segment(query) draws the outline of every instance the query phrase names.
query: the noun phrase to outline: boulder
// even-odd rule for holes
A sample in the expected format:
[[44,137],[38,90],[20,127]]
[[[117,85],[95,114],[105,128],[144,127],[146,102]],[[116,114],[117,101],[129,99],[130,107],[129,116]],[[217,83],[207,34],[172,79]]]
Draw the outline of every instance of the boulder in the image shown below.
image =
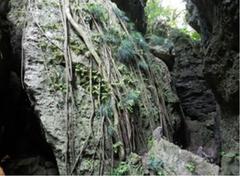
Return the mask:
[[170,48],[165,47],[160,45],[155,45],[157,46],[152,46],[150,47],[150,51],[152,52],[154,56],[158,57],[160,59],[165,62],[165,63],[168,67],[169,70],[172,70],[173,69],[174,61],[175,56],[172,54]]
[[[161,161],[162,163],[162,173],[166,174],[167,175],[218,175],[219,171],[219,167],[216,165],[208,163],[207,161],[200,157],[186,150],[184,150],[164,139],[162,139],[158,142],[154,140],[153,145],[152,147],[148,153],[146,158],[148,163],[154,163],[154,161]],[[158,170],[159,174],[160,170]]]

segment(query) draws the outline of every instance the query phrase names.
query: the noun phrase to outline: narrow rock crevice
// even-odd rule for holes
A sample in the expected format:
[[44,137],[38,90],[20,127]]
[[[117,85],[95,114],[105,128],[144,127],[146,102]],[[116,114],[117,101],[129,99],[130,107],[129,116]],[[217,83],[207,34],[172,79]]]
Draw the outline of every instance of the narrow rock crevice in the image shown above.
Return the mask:
[[220,126],[219,121],[221,117],[217,102],[215,97],[204,78],[203,71],[203,59],[201,54],[200,45],[196,43],[192,43],[190,38],[186,36],[179,36],[175,41],[174,39],[176,57],[175,55],[175,63],[173,68],[172,75],[173,83],[176,88],[177,93],[179,97],[183,111],[186,117],[183,120],[186,125],[185,126],[188,132],[190,140],[187,149],[192,152],[201,156],[202,153],[206,153],[206,159],[217,164],[220,164],[220,151],[221,147],[220,130]]
[[[6,174],[40,174],[44,175],[49,174],[58,174],[58,171],[55,158],[50,145],[46,141],[40,120],[32,105],[26,92],[22,87],[20,77],[20,57],[21,53],[13,53],[11,42],[11,37],[12,24],[7,20],[6,15],[7,11],[1,11],[0,15],[0,89],[0,98],[1,96],[0,105],[0,158],[1,162],[0,165]],[[15,45],[21,46],[21,43],[15,43]],[[1,9],[3,5],[3,1],[0,4]]]
[[133,22],[134,22],[137,29],[139,31],[143,33],[147,32],[146,31],[147,26],[146,19],[145,15],[144,10],[146,4],[146,0],[136,0],[128,1],[116,0],[112,0],[112,2],[116,3],[117,7],[126,13],[131,20]]

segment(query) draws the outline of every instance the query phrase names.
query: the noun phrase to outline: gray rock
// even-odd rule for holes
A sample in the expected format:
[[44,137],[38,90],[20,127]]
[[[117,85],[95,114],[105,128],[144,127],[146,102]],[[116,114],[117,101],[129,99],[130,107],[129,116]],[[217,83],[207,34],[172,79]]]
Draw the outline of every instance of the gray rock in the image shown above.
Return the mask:
[[[57,163],[60,174],[66,174],[75,166],[75,174],[90,174],[92,167],[97,175],[100,162],[96,152],[100,152],[100,149],[96,151],[96,147],[99,143],[101,134],[101,118],[94,118],[93,129],[94,134],[89,139],[87,147],[83,152],[79,162],[80,151],[85,147],[86,140],[91,133],[90,122],[91,114],[93,110],[89,90],[80,85],[81,77],[76,75],[76,80],[77,84],[74,88],[74,96],[76,105],[70,106],[69,110],[70,114],[69,126],[67,126],[67,115],[65,109],[65,94],[64,89],[56,89],[55,87],[60,85],[64,88],[65,84],[65,71],[64,62],[51,64],[56,61],[54,55],[58,51],[52,51],[51,48],[56,48],[56,45],[63,49],[63,42],[61,39],[64,34],[61,18],[61,11],[58,5],[59,1],[55,0],[47,1],[37,0],[30,4],[28,10],[26,11],[28,20],[27,24],[24,28],[23,45],[25,60],[25,72],[24,81],[26,85],[26,89],[29,94],[33,95],[34,99],[35,110],[38,114],[44,130],[47,142],[51,144]],[[163,85],[158,87],[163,89],[166,102],[175,103],[178,99],[171,89],[170,82],[170,75],[166,65],[161,61],[157,61],[158,65],[153,65],[159,69],[156,69],[158,84]],[[109,27],[113,27],[120,31],[124,31],[121,27],[117,18],[112,9],[117,7],[109,1],[94,1],[92,0],[87,3],[101,3],[109,14]],[[73,66],[80,63],[89,69],[89,61],[91,54],[84,53],[77,55],[71,51],[73,59]],[[140,132],[144,139],[149,137],[152,133],[152,127],[158,126],[158,122],[155,122],[155,119],[150,119],[147,123],[152,123]],[[128,130],[136,120],[131,120],[130,126],[125,124],[125,120],[121,125],[123,126],[123,133],[132,138],[133,133],[137,133],[137,130],[143,128],[134,128],[135,131]],[[88,25],[82,23],[82,27],[88,32],[89,40],[97,34],[100,35],[95,29],[91,29]],[[119,128],[120,122],[113,120],[111,128],[114,137],[116,137],[115,141],[119,141],[118,136],[116,132]],[[104,47],[101,51],[101,46],[97,46],[98,44],[94,43],[95,47],[99,49],[98,52],[104,59],[106,53]],[[70,30],[71,39],[79,41],[83,46],[84,44],[74,32]],[[112,150],[112,145],[106,145],[106,151],[109,152]],[[130,153],[130,143],[126,147],[126,155]],[[112,144],[110,137],[106,137],[106,144]],[[143,149],[142,145],[134,144],[137,150]],[[148,62],[155,61],[155,59],[151,54]],[[110,165],[106,163],[105,171],[107,172]],[[146,93],[152,95],[150,86]],[[125,154],[121,146],[120,148],[122,153],[119,152],[121,156]],[[12,15],[13,22],[17,18]],[[139,122],[142,127],[145,123]],[[157,107],[155,111],[160,111]],[[96,115],[98,110],[96,106]],[[156,118],[160,118],[157,114]],[[121,140],[128,140],[126,138]],[[148,140],[141,140],[144,142]],[[81,3],[86,1],[82,0]],[[91,166],[92,162],[94,166]]]
[[163,131],[162,127],[157,127],[153,132],[153,139],[157,140],[155,141],[160,141],[163,136]]
[[151,45],[150,50],[153,54],[155,56],[164,61],[164,63],[168,66],[169,70],[172,70],[174,63],[174,58],[175,56],[171,53],[170,49],[171,50],[170,48],[163,46],[158,45],[156,46],[152,46]]
[[223,0],[215,1],[198,0],[198,1],[193,0],[189,0],[188,5],[197,10],[193,11],[189,9],[190,17],[194,17],[195,21],[199,21],[198,22],[201,27],[201,30],[197,30],[199,31],[203,39],[204,62],[203,69],[204,76],[209,84],[213,90],[220,104],[224,104],[222,108],[228,108],[236,113],[239,113],[238,107],[239,101],[239,80],[239,41],[238,43],[239,32],[237,27],[239,22],[239,0],[227,1]]
[[[239,116],[239,40],[239,0],[233,0],[232,1],[226,0],[212,1],[200,0],[189,0],[188,3],[189,16],[192,22],[190,23],[201,35],[203,40],[201,49],[202,51],[201,57],[202,57],[202,72],[206,83],[208,84],[220,106],[221,112],[221,126],[220,126],[222,134],[222,151],[226,152],[233,151],[238,151],[239,147],[239,140],[237,136],[239,136],[239,125],[237,116]],[[227,167],[238,168],[235,162],[230,163],[223,161],[222,166],[224,168],[224,174],[232,174],[231,169],[226,169]],[[218,119],[218,124],[220,124],[220,119]]]
[[163,139],[162,138],[159,142],[155,141],[153,145],[153,146],[148,153],[148,158],[151,159],[157,160],[161,160],[163,164],[163,171],[165,174],[172,175],[218,175],[219,171],[219,167],[216,165],[208,163],[206,160],[188,151],[180,149],[179,147]]

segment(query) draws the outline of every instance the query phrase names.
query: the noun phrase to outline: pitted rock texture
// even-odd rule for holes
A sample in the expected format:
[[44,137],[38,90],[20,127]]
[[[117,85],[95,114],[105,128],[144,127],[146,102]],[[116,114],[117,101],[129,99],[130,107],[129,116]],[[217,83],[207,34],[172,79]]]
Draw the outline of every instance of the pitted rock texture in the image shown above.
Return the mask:
[[[234,169],[238,167],[238,162],[235,162],[234,153],[238,153],[239,145],[239,140],[237,136],[239,136],[239,58],[239,0],[221,0],[217,1],[205,0],[188,0],[188,6],[191,24],[201,34],[202,40],[202,52],[201,56],[203,59],[203,74],[205,79],[215,96],[220,106],[221,114],[221,121],[218,123],[221,124],[222,152],[229,156],[229,152],[232,157],[231,157],[230,161],[226,162],[226,156],[222,156],[222,168],[223,166],[222,174],[239,174],[239,169]],[[230,146],[227,144],[233,144]]]
[[[193,43],[191,41],[188,37],[183,35],[176,38],[174,42],[175,46],[175,62],[172,74],[174,84],[177,92],[180,99],[181,104],[186,117],[185,121],[188,127],[187,130],[189,130],[190,136],[190,140],[188,148],[192,152],[196,153],[200,146],[207,150],[211,149],[215,152],[212,157],[212,161],[219,163],[220,151],[220,144],[219,127],[220,113],[217,107],[218,107],[215,97],[212,91],[208,86],[204,78],[203,73],[203,59],[201,55],[200,48],[199,44]],[[206,152],[209,154],[212,152]]]
[[[78,75],[76,69],[74,71],[76,82],[73,92],[76,105],[70,106],[69,113],[69,120],[66,112],[65,81],[65,61],[57,62],[56,53],[63,59],[63,55],[62,51],[64,38],[64,31],[61,16],[62,15],[58,5],[59,1],[55,0],[47,1],[41,0],[37,0],[33,3],[30,2],[27,13],[28,22],[24,29],[23,44],[25,72],[24,79],[28,93],[34,96],[35,109],[38,113],[44,129],[47,140],[52,146],[59,170],[60,174],[74,173],[81,174],[91,174],[92,169],[95,175],[99,172],[100,160],[102,150],[99,146],[102,140],[104,123],[99,115],[99,107],[94,110],[90,92],[80,84],[80,80],[89,85],[88,79]],[[124,147],[118,147],[123,151],[121,154],[117,153],[116,160],[123,159],[133,150],[136,151],[145,150],[147,141],[152,132],[155,127],[159,126],[160,121],[159,115],[171,113],[171,106],[178,101],[177,95],[173,93],[170,85],[171,77],[166,65],[148,53],[147,58],[150,64],[153,69],[151,70],[154,75],[154,82],[139,86],[141,90],[147,88],[146,95],[151,97],[153,101],[157,97],[152,97],[154,92],[161,99],[159,105],[149,102],[152,110],[148,112],[158,112],[150,116],[146,110],[139,107],[136,113],[131,113],[131,121],[127,125],[128,112],[121,112],[120,121],[115,113],[114,118],[110,118],[113,122],[109,124],[111,129],[105,130],[106,146],[105,166],[104,170],[107,174],[110,170],[111,152],[113,149],[112,143],[123,140]],[[80,24],[83,29],[88,32],[89,41],[99,37],[102,31],[107,31],[108,28],[113,28],[120,33],[124,31],[120,22],[113,9],[117,8],[115,4],[110,1],[91,1],[81,0],[77,8],[88,7],[87,5],[95,3],[98,5],[101,3],[102,7],[110,17],[107,21],[106,29],[102,30],[95,28],[86,22]],[[74,51],[70,51],[72,56],[73,68],[82,64],[87,72],[87,77],[90,66],[89,60],[93,59],[87,48],[84,51],[77,55]],[[94,46],[103,60],[103,64],[105,67],[109,66],[107,61],[112,58],[106,56],[105,45],[100,45],[95,42]],[[173,118],[178,118],[177,114],[175,117],[169,115],[168,119],[164,122],[166,127],[164,132],[171,140],[173,131],[172,127],[173,123]],[[85,45],[74,32],[70,27],[70,40],[78,41],[85,47]],[[97,114],[94,118],[94,122],[91,129],[91,118],[93,110]],[[139,75],[133,73],[134,81],[140,81]],[[89,14],[81,9],[84,17],[89,18]],[[159,90],[153,91],[155,83]],[[123,67],[118,67],[125,69],[125,66],[119,62],[117,63]],[[126,70],[124,74],[132,71]],[[115,106],[115,104],[111,104],[111,108]],[[132,141],[134,145],[130,146]],[[99,28],[103,27],[99,24]],[[121,135],[118,130],[121,130]],[[76,6],[72,4],[73,8]],[[141,115],[145,117],[140,118]],[[139,137],[134,136],[139,135]]]
[[[199,31],[203,39],[204,75],[207,81],[212,88],[219,102],[222,106],[222,108],[228,108],[238,114],[239,108],[238,109],[239,99],[239,41],[238,43],[239,35],[239,1],[237,0],[230,1],[228,0],[213,1],[207,0],[192,0],[188,2],[190,15],[192,19],[190,24],[198,31]],[[200,26],[201,30],[196,26]]]
[[192,120],[204,121],[208,119],[210,114],[216,111],[216,101],[212,92],[208,87],[203,75],[203,59],[200,54],[200,49],[198,44],[195,45],[191,43],[191,41],[183,36],[184,37],[179,37],[175,43],[175,52],[176,52],[174,69],[173,73],[174,81],[180,100],[181,98],[181,103],[185,113]]
[[[60,174],[67,174],[65,159],[66,161],[66,153],[68,140],[67,137],[67,119],[64,104],[65,97],[63,91],[53,91],[52,87],[55,84],[51,82],[51,78],[59,71],[59,79],[63,78],[64,68],[62,65],[46,65],[53,57],[52,52],[43,52],[39,44],[40,41],[48,42],[44,35],[48,36],[51,38],[63,35],[61,16],[61,10],[54,5],[59,1],[52,0],[45,3],[44,1],[38,0],[30,8],[28,12],[29,21],[24,31],[23,47],[25,58],[25,72],[24,80],[28,93],[34,96],[35,109],[38,113],[42,123],[47,141],[52,145],[59,169]],[[87,106],[90,104],[90,96],[85,91],[78,87],[76,103],[82,103],[81,110],[79,110],[81,114],[80,118],[75,119],[73,129],[74,134],[71,134],[72,138],[72,146],[76,155],[79,154],[82,145],[89,132],[89,120],[91,109],[90,111],[91,106]],[[56,24],[60,26],[52,32],[48,31],[44,34],[38,25],[45,26],[51,25],[52,24]],[[47,21],[46,17],[51,17]],[[43,6],[45,8],[37,8]],[[82,127],[81,124],[85,124]]]
[[191,153],[191,152],[184,150],[183,150],[176,145],[173,144],[163,139],[162,138],[159,142],[155,141],[154,142],[152,147],[148,153],[146,157],[149,159],[157,161],[162,161],[163,165],[163,170],[164,174],[169,175],[218,175],[219,171],[219,167],[216,165],[208,163],[207,161],[200,157]]
[[[23,90],[17,68],[14,64],[16,59],[20,59],[15,54],[11,45],[11,32],[13,25],[5,16],[0,15],[0,98],[1,96],[0,105],[0,164],[3,169],[5,174],[17,175],[22,174],[58,174],[58,170],[56,164],[51,148],[44,137],[40,120],[34,110],[25,91]],[[41,167],[38,160],[24,160],[27,158],[33,158],[39,156],[42,163],[48,163],[49,167]],[[6,1],[0,1],[0,9],[3,2],[8,2]],[[30,168],[26,168],[27,165]]]

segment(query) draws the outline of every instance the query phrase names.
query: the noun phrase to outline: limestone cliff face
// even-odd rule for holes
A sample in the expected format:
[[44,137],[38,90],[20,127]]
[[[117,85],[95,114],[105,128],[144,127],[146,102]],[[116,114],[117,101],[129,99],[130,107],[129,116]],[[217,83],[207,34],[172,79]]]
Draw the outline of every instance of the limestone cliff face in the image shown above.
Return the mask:
[[173,82],[176,88],[177,93],[180,99],[183,110],[185,114],[185,120],[188,127],[187,129],[190,135],[190,140],[189,144],[187,148],[196,154],[200,147],[202,147],[206,150],[210,150],[215,151],[211,154],[208,151],[209,156],[211,155],[211,162],[215,162],[218,163],[220,158],[220,152],[219,125],[217,125],[217,119],[221,119],[216,99],[212,91],[209,87],[204,77],[203,72],[203,58],[200,51],[200,45],[196,43],[191,42],[190,38],[186,36],[180,36],[174,41],[175,47],[175,62],[174,67],[172,72]]
[[[11,10],[7,16],[12,23],[12,29],[0,28],[0,95],[5,98],[0,107],[0,112],[10,111],[11,103],[17,101],[9,117],[14,113],[14,119],[6,126],[2,125],[2,121],[7,119],[0,116],[0,145],[10,138],[14,139],[2,151],[8,150],[3,155],[16,151],[20,154],[29,152],[35,157],[20,159],[14,155],[10,163],[5,163],[3,168],[8,170],[10,174],[18,174],[20,168],[23,174],[49,174],[58,173],[57,168],[60,174],[110,174],[114,171],[122,172],[122,168],[129,168],[120,174],[154,174],[162,172],[168,174],[217,174],[219,168],[192,154],[197,154],[212,162],[219,163],[221,144],[220,128],[224,137],[222,141],[224,152],[236,151],[238,147],[237,131],[238,75],[238,54],[237,31],[233,26],[237,24],[238,16],[238,2],[226,0],[222,1],[193,0],[188,2],[188,6],[190,13],[189,20],[196,30],[201,33],[203,39],[202,44],[192,44],[189,38],[179,37],[174,41],[175,48],[162,46],[150,47],[145,40],[137,30],[144,33],[146,28],[144,12],[145,1],[141,0],[124,1],[112,0],[117,6],[110,1],[92,0],[71,1],[70,8],[74,19],[83,31],[83,35],[71,24],[64,26],[64,10],[59,0],[36,0],[30,4],[26,1],[11,0]],[[238,160],[228,155],[222,159],[223,174],[237,173]],[[156,142],[151,135],[156,133],[159,139],[165,138],[192,152],[187,152],[164,140]],[[10,49],[3,45],[6,31],[9,36],[7,43]],[[12,58],[11,53],[15,58],[6,66],[6,58]],[[178,97],[172,89],[172,82],[176,89]],[[24,74],[20,73],[21,62],[23,67]],[[119,9],[125,11],[129,19]],[[15,93],[19,90],[21,98]],[[135,23],[136,29],[129,23]],[[20,78],[24,85],[24,91],[21,84]],[[172,70],[171,75],[167,66]],[[167,167],[163,170],[164,162]],[[0,25],[4,25],[0,19]],[[3,133],[6,129],[9,133]],[[148,151],[152,144],[152,150]],[[155,168],[157,162],[160,165]]]
[[[222,174],[237,174],[239,171],[237,166],[238,164],[235,153],[237,153],[239,146],[238,132],[239,128],[238,118],[239,112],[239,37],[239,1],[235,0],[232,1],[228,0],[213,1],[207,0],[188,0],[187,6],[189,13],[188,19],[190,24],[194,28],[201,34],[202,40],[200,51],[200,56],[202,59],[202,64],[200,64],[202,68],[202,75],[208,86],[213,93],[217,103],[220,105],[220,115],[214,126],[218,126],[221,133],[217,136],[221,138],[222,148],[223,153],[232,153],[232,157],[226,157],[226,155],[222,155]],[[207,109],[211,107],[209,103]]]
[[[146,150],[148,142],[151,138],[152,132],[157,126],[164,126],[164,134],[171,140],[177,115],[173,116],[173,105],[178,101],[177,97],[172,91],[170,84],[170,74],[165,64],[157,59],[149,52],[148,47],[143,37],[138,33],[122,11],[111,1],[89,1],[85,0],[71,1],[70,7],[74,19],[83,31],[84,35],[78,33],[74,25],[69,24],[68,61],[64,55],[65,31],[63,18],[65,11],[61,8],[63,4],[56,0],[45,1],[37,0],[32,3],[26,3],[27,8],[23,16],[28,19],[22,28],[23,32],[22,45],[24,60],[24,75],[23,80],[26,85],[26,91],[34,97],[33,101],[35,110],[38,114],[44,130],[47,142],[51,144],[56,159],[60,174],[110,174],[112,167],[117,167],[118,163],[127,159],[131,152],[142,152]],[[136,25],[142,24],[143,10],[142,4],[127,4],[129,7],[130,17]],[[16,26],[18,21],[17,15],[18,7],[16,0],[12,0],[13,5],[9,16]],[[138,12],[142,13],[139,17]]]
[[[56,163],[51,148],[47,143],[43,133],[39,119],[33,109],[26,93],[23,89],[20,78],[20,65],[15,65],[20,59],[15,53],[11,43],[11,38],[12,24],[7,17],[8,10],[2,8],[2,4],[9,1],[1,1],[0,4],[0,98],[1,96],[0,105],[0,155],[1,161],[0,165],[4,169],[4,173],[8,175],[17,174],[58,174]],[[16,45],[20,46],[21,42]]]
[[204,67],[204,75],[209,84],[212,88],[215,94],[218,99],[219,103],[223,105],[222,107],[232,109],[230,110],[238,115],[239,93],[239,77],[238,73],[239,69],[239,41],[238,43],[239,35],[239,1],[237,0],[230,1],[226,0],[217,1],[203,0],[195,1],[197,0],[193,0],[188,2],[188,7],[192,16],[189,18],[192,25],[201,34],[203,39]]

